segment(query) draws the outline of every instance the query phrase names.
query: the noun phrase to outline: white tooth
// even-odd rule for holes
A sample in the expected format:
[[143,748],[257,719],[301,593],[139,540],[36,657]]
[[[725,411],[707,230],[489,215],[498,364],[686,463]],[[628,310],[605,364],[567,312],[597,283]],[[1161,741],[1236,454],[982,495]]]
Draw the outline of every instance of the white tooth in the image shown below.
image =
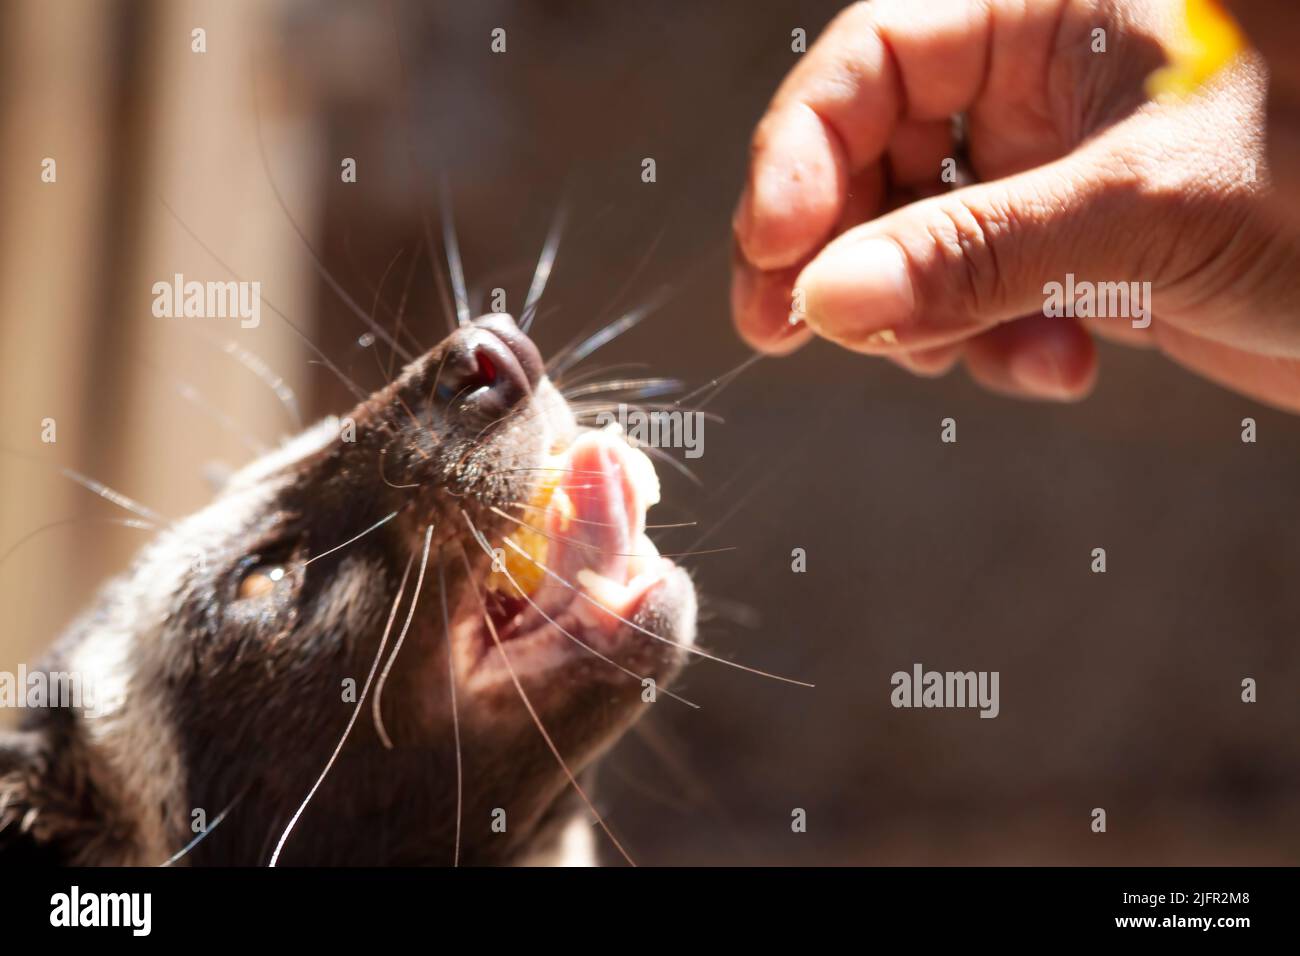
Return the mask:
[[644,532],[637,536],[631,549],[635,556],[628,558],[628,574],[629,580],[637,577],[646,571],[655,568],[660,560],[657,549],[654,544]]
[[656,471],[649,457],[639,449],[629,446],[624,459],[630,480],[640,499],[637,503],[642,511],[660,502],[660,486]]
[[559,532],[563,534],[569,533],[570,523],[576,513],[576,509],[563,487],[557,484],[553,491],[547,507],[547,518],[556,517]]
[[615,613],[621,613],[621,609],[627,602],[627,587],[610,579],[589,568],[583,568],[577,572],[577,581],[592,600]]

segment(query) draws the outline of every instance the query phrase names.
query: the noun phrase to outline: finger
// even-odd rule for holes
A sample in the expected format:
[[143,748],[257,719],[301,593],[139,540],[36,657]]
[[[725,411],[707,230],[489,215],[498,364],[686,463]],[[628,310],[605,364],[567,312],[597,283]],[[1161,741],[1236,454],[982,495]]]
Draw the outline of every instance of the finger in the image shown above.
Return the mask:
[[1094,341],[1078,322],[1070,319],[1033,316],[998,326],[968,341],[964,352],[968,371],[979,384],[993,391],[1011,396],[1054,401],[1074,401],[1085,397],[1091,390],[1096,378],[1097,359]]
[[927,378],[938,378],[944,376],[961,360],[964,350],[964,345],[951,345],[937,348],[898,353],[888,357],[891,361],[915,375]]
[[793,283],[798,268],[774,272],[759,271],[736,255],[733,262],[731,292],[731,305],[734,322],[742,338],[755,350],[775,355],[788,354],[807,342],[812,333],[801,323],[790,323]]
[[834,134],[810,108],[798,104],[767,115],[759,124],[751,149],[753,156],[746,185],[733,218],[733,234],[746,259],[761,269],[772,270],[791,266],[822,241],[842,212],[849,173],[842,146],[834,140]]
[[1088,318],[1081,320],[1082,326],[1095,336],[1110,342],[1132,348],[1150,349],[1157,347],[1158,343],[1156,338],[1155,329],[1158,320],[1145,328],[1135,327],[1133,323],[1120,318]]
[[847,189],[845,200],[842,207],[841,217],[834,230],[838,234],[857,226],[881,213],[885,190],[885,180],[883,168],[879,164],[873,165],[851,177]]
[[1270,77],[1267,103],[1268,125],[1267,147],[1271,182],[1274,198],[1271,211],[1288,217],[1293,224],[1300,219],[1300,137],[1300,60],[1294,54],[1295,40],[1300,34],[1300,10],[1293,0],[1228,0],[1224,4],[1248,37],[1250,42],[1267,60]]
[[906,104],[909,119],[939,120],[968,107],[980,91],[992,21],[987,4],[956,0],[932,0],[926,4],[858,3],[841,13],[783,83],[754,135],[747,186],[734,220],[735,236],[748,262],[765,269],[787,268],[812,252],[840,217],[846,176],[880,159]]
[[[1049,282],[1102,283],[1125,282],[1126,310],[1149,309],[1150,275],[1141,271],[1141,262],[1155,232],[1139,233],[1132,229],[1133,197],[1140,191],[1136,173],[1121,163],[1112,163],[1108,172],[1083,152],[1007,179],[976,184],[906,206],[840,235],[817,254],[795,279],[806,322],[814,332],[851,349],[877,354],[952,344],[1002,322],[1032,313],[1042,313],[1049,300]],[[1128,299],[1129,280],[1140,280],[1137,299]]]
[[896,188],[937,187],[943,184],[944,161],[954,157],[955,147],[951,120],[934,121],[906,121],[899,124],[888,148],[890,186]]
[[1218,384],[1272,406],[1294,413],[1300,413],[1300,360],[1261,355],[1243,351],[1199,337],[1159,322],[1154,328],[1161,351],[1181,365]]

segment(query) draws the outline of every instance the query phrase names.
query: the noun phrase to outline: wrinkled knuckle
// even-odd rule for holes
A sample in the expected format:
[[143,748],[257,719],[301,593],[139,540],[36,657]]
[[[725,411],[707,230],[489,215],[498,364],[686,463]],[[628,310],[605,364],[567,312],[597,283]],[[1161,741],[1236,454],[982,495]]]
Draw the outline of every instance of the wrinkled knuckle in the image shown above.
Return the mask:
[[952,304],[956,312],[953,320],[973,322],[999,313],[1006,300],[1006,285],[1000,251],[1013,227],[1010,211],[976,207],[956,196],[949,201],[935,206],[938,212],[928,230],[941,266],[938,272],[947,288],[936,291],[941,300]]

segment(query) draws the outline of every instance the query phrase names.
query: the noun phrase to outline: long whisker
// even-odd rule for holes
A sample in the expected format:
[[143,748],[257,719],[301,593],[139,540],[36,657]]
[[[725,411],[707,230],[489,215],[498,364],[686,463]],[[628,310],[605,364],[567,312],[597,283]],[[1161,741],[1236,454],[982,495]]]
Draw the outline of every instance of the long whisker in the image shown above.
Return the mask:
[[562,391],[605,374],[621,371],[636,369],[647,369],[651,367],[649,363],[641,362],[622,362],[604,366],[600,366],[582,371],[570,378],[565,379],[565,385]]
[[675,641],[648,630],[621,616],[588,595],[554,571],[535,559],[510,539],[505,537],[504,542],[514,550],[551,577],[570,590],[585,601],[609,614],[616,619],[651,638],[708,660],[764,677],[795,685],[812,688],[814,684],[765,671],[712,655],[694,646]]
[[[661,226],[647,249],[606,307],[596,314],[603,315],[611,311],[619,303],[652,258],[655,251],[666,232],[666,224]],[[582,360],[583,355],[573,359],[571,354],[577,343],[585,341],[580,339],[575,339],[553,356],[547,364],[549,369],[554,363],[553,376],[558,376],[565,370]]]
[[648,402],[639,401],[623,402],[590,400],[570,403],[570,407],[576,417],[591,418],[603,411],[616,410],[621,407],[643,411],[673,411],[688,412],[699,415],[702,419],[715,424],[725,424],[726,419],[717,413],[707,412],[688,406],[683,407],[676,403]]
[[212,822],[199,833],[187,844],[183,848],[158,866],[162,867],[170,867],[189,853],[201,842],[220,825],[230,812],[249,790],[246,785],[244,790],[240,793],[214,818]]
[[535,269],[536,264],[529,259],[527,262],[515,261],[487,271],[482,275],[474,288],[470,290],[470,298],[473,310],[481,314],[485,310],[484,303],[489,291],[506,286],[514,279],[529,280]]
[[[372,351],[376,366],[386,386],[392,386],[392,360],[396,357],[396,352],[390,351],[387,369],[377,351]],[[378,286],[374,292],[374,310],[376,314],[381,301],[383,287],[392,268],[403,253],[400,249],[384,270]],[[393,398],[405,411],[417,430],[423,430],[432,434],[431,430],[421,423],[400,392],[394,391]],[[429,460],[429,455],[416,444],[413,448],[425,461]],[[404,290],[402,304],[403,309],[405,304],[405,292]],[[408,270],[408,288],[409,284],[411,270]],[[400,332],[400,312],[398,327]]]
[[782,463],[774,467],[763,467],[755,468],[755,464],[764,464],[762,453],[754,455],[749,462],[738,468],[717,493],[722,496],[736,482],[749,479],[756,471],[762,476],[738,496],[720,519],[713,522],[692,542],[691,547],[699,547],[746,506],[759,492],[796,463],[805,460],[807,448],[821,447],[829,430],[839,420],[833,416],[826,416],[819,427],[806,431]]
[[566,399],[580,398],[587,395],[611,392],[626,392],[635,391],[647,397],[654,397],[668,394],[681,388],[683,383],[676,379],[655,377],[651,378],[612,380],[564,390],[562,392]]
[[[376,365],[386,385],[392,386],[392,360],[396,353],[390,352],[389,367],[386,369],[376,350],[372,350]],[[421,423],[404,398],[399,392],[394,392],[394,399],[406,412],[418,430],[433,432]],[[377,311],[384,284],[390,271],[402,253],[400,252],[390,261],[381,278],[379,286],[375,293],[375,311]],[[429,455],[417,445],[412,447],[424,460],[428,461]]]
[[555,466],[532,466],[507,469],[496,469],[495,474],[507,474],[525,472],[555,472],[579,475],[602,475],[606,473],[598,469],[574,469]]
[[[499,569],[522,598],[548,622],[570,640],[603,661],[644,685],[647,678],[618,663],[575,636],[560,625],[537,604],[522,588],[507,568],[502,565]],[[662,693],[686,705],[698,710],[700,706],[666,689],[661,689]],[[475,539],[487,556],[492,557],[493,553],[489,543],[476,533]]]
[[231,434],[249,451],[258,456],[265,454],[268,449],[265,444],[239,425],[236,421],[217,407],[204,396],[197,387],[186,381],[168,375],[147,359],[141,359],[142,363],[149,367],[156,375],[166,380],[178,395],[216,423],[219,427]]
[[[279,318],[316,354],[323,365],[327,368],[348,387],[357,398],[363,400],[367,397],[367,393],[354,382],[326,355],[324,351],[281,310],[272,303],[266,296],[262,295],[260,301],[265,305]],[[160,201],[180,227],[226,272],[241,282],[245,281],[241,275],[231,267],[201,238],[188,225],[165,199],[159,197]]]
[[[589,428],[604,428],[610,424],[622,421],[618,413],[680,412],[698,416],[701,421],[721,425],[727,420],[711,412],[700,412],[690,409],[678,409],[674,406],[660,403],[615,403],[593,402],[571,404],[570,409],[576,422]],[[666,454],[663,449],[647,442],[637,442],[635,436],[625,439],[631,444],[643,451],[653,454],[650,449],[654,448]],[[693,475],[687,474],[695,483],[699,483]],[[669,421],[667,426],[671,429],[673,423]],[[633,431],[640,427],[634,424]],[[678,463],[681,468],[685,468],[684,464]]]
[[698,407],[703,408],[705,404],[714,399],[733,380],[760,360],[765,357],[763,353],[756,352],[733,369],[713,379],[708,383],[682,397],[676,404],[682,404],[691,400],[697,395],[710,389],[715,389],[712,393],[708,395],[699,403]]
[[386,476],[384,466],[388,449],[383,447],[379,453],[377,464],[377,471],[382,481],[390,488],[397,490],[417,488],[421,487],[421,483],[417,482],[410,483],[396,484],[389,480]]
[[573,348],[562,353],[554,359],[555,365],[548,371],[553,380],[562,376],[564,372],[629,330],[662,305],[670,296],[670,290],[663,290],[650,301],[620,317],[596,332]]
[[680,557],[695,556],[718,553],[736,550],[735,546],[731,546],[714,549],[685,552],[657,554],[649,554],[613,552],[590,545],[565,536],[551,534],[543,529],[530,524],[503,511],[494,506],[489,509],[494,513],[512,522],[552,540],[601,554],[613,556],[642,557]]
[[[535,725],[571,785],[585,804],[609,839],[630,866],[636,866],[635,862],[614,835],[579,783],[547,731],[525,691],[504,648],[478,588],[474,585],[468,556],[462,547],[461,555],[466,567],[467,579],[482,611],[483,618],[519,695]],[[478,538],[478,532],[463,511],[463,515]]]
[[699,477],[684,463],[678,460],[662,449],[651,445],[644,445],[640,448],[649,455],[673,468],[694,484],[702,487],[703,483]]
[[[417,430],[426,432],[436,440],[437,436],[430,428],[420,421],[405,399],[399,393],[395,393],[394,398],[406,413]],[[430,459],[429,454],[417,445],[413,444],[408,447],[415,451],[425,462]]]
[[250,78],[253,86],[254,126],[260,161],[267,181],[277,203],[290,226],[300,239],[309,259],[318,274],[351,312],[365,323],[371,331],[408,361],[415,356],[402,346],[351,297],[328,269],[291,213],[274,176],[266,152],[262,128],[260,99],[257,91],[256,70],[250,70]]
[[719,530],[722,526],[748,505],[757,494],[766,487],[775,476],[777,472],[769,472],[766,476],[755,483],[735,500],[724,514],[703,531],[691,546],[696,548]]
[[632,288],[650,261],[667,232],[668,223],[664,222],[659,228],[645,251],[634,266],[628,273],[621,286],[604,308],[596,315],[604,315],[612,311]]
[[567,205],[561,201],[552,225],[543,246],[525,302],[521,318],[520,330],[527,335],[533,322],[538,302],[543,294],[552,270],[567,217]]
[[[483,426],[474,437],[472,441],[466,443],[466,449],[457,462],[454,469],[458,472],[463,467],[470,456],[479,448],[479,444],[484,435],[491,431],[502,423],[518,415],[524,406],[514,406],[504,415],[497,418]],[[453,405],[470,386],[466,386],[456,393],[447,405]]]
[[[690,287],[687,278],[680,278],[673,284],[664,286],[645,304],[629,312],[583,341],[577,346],[567,346],[552,357],[547,367],[553,379],[557,379],[568,369],[636,324],[648,314],[658,309],[684,289]],[[714,252],[699,258],[689,271],[693,276],[713,267]],[[715,253],[724,253],[730,249],[729,243],[716,246]]]
[[47,468],[51,468],[57,473],[117,506],[150,522],[170,526],[174,523],[168,518],[104,484],[69,467],[52,465],[35,455],[5,446],[0,446],[0,450]]
[[414,593],[404,625],[380,675],[372,703],[372,719],[383,744],[386,749],[392,749],[393,745],[384,725],[381,712],[382,694],[390,672],[403,644],[411,625],[422,589],[434,527],[432,522],[426,530],[422,556]]
[[465,326],[470,322],[471,316],[468,300],[468,295],[462,262],[454,224],[454,213],[448,180],[444,175],[440,185],[440,200],[444,246],[454,294],[457,318],[460,326]]
[[[661,530],[666,529],[699,526],[697,521],[655,524],[648,524],[644,527],[648,530]],[[566,519],[568,522],[594,526],[607,527],[622,526],[614,522],[602,522],[589,519],[582,519],[570,516]],[[522,508],[527,510],[545,513],[548,509],[542,506],[519,501],[505,502],[509,506]]]
[[[372,318],[377,315],[381,304],[384,290],[390,272],[404,253],[405,249],[399,249],[390,260],[373,291],[373,301],[371,313]],[[379,371],[386,385],[392,385],[392,377],[391,366],[396,354],[395,350],[390,350],[388,367],[386,368],[379,356],[377,350],[372,350]],[[396,332],[400,336],[400,324]],[[413,264],[416,257],[412,257]]]
[[295,392],[282,376],[275,372],[262,358],[231,339],[218,340],[208,332],[201,332],[207,339],[248,370],[268,387],[288,413],[295,428],[300,430],[303,426],[303,420]]
[[[405,338],[409,345],[414,348],[418,355],[428,350],[402,323],[407,294],[420,258],[418,253],[411,256],[404,288],[403,298],[400,300],[396,311],[382,301],[376,302],[375,317],[381,310],[388,315],[397,319],[393,333],[399,340]],[[357,261],[352,249],[351,232],[344,235],[343,248],[348,260],[353,269],[353,275],[373,297],[376,293],[376,285],[368,280]],[[396,353],[390,353],[389,374],[391,378],[391,365],[397,358]]]
[[363,705],[381,659],[401,602],[414,558],[412,553],[409,558],[394,601],[390,614],[361,694],[344,730],[326,764],[305,798],[294,813],[280,837],[269,862],[269,867],[275,867],[284,845],[300,817],[321,785],[334,764],[353,728]]
[[[523,406],[515,406],[501,416],[491,421],[481,428],[475,436],[474,441],[469,444],[471,453],[482,438],[491,431],[507,421],[520,415],[522,410]],[[461,389],[449,404],[453,404],[465,390]],[[465,456],[461,457],[460,464],[464,464]]]
[[98,516],[75,516],[69,518],[58,520],[41,526],[29,532],[21,537],[0,556],[0,568],[2,568],[9,558],[18,551],[21,546],[44,532],[63,526],[87,522],[104,523],[144,530],[156,530],[158,526],[150,522],[140,520]]
[[163,516],[104,484],[67,467],[59,467],[59,472],[77,483],[110,502],[149,520],[170,524],[171,522]]
[[444,562],[440,552],[438,559],[438,577],[444,633],[447,651],[449,683],[456,757],[456,824],[453,865],[458,867],[460,846],[463,809],[463,772],[455,668],[452,647],[452,639],[448,609]]
[[436,260],[433,230],[422,192],[418,190],[419,175],[412,136],[412,111],[407,66],[402,46],[402,35],[395,3],[391,0],[388,4],[390,19],[393,28],[400,99],[404,120],[403,127],[408,176],[408,191],[421,197],[417,204],[425,239],[424,247],[431,271],[435,279],[449,330],[454,331],[458,325],[445,277]]
[[[404,328],[404,323],[410,290],[419,256],[413,255],[407,273],[397,311],[395,333],[400,338],[404,331],[415,343],[419,353],[423,353],[428,350]],[[386,378],[391,381],[393,373],[393,369],[397,356],[397,352],[390,352],[386,372]]]
[[400,509],[391,513],[353,537],[334,547],[320,554],[311,557],[303,561],[300,567],[305,567],[316,561],[335,553],[374,531],[399,515]]

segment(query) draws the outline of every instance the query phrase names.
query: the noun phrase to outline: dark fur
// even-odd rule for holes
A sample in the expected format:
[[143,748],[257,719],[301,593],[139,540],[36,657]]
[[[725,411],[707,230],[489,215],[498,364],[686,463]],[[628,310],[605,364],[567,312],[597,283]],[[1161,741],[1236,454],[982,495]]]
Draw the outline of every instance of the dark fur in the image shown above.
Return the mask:
[[[456,821],[455,764],[438,568],[445,576],[452,614],[472,596],[462,555],[468,555],[479,588],[488,560],[469,536],[460,509],[494,541],[507,529],[487,508],[529,499],[548,428],[564,401],[543,380],[510,397],[507,410],[436,396],[435,383],[459,382],[467,333],[461,331],[409,366],[397,382],[355,408],[356,443],[336,440],[258,482],[272,494],[236,524],[202,542],[204,565],[167,583],[164,620],[140,620],[126,707],[141,699],[169,730],[185,783],[158,811],[173,850],[189,842],[191,811],[201,807],[209,821],[233,804],[229,817],[186,857],[188,864],[263,864],[342,733],[354,705],[340,701],[345,678],[364,684],[407,562],[422,549],[424,528],[434,522],[433,550],[412,628],[384,691],[382,712],[395,749],[384,750],[370,721],[368,700],[344,751],[285,845],[283,864],[446,864],[452,860]],[[0,854],[6,862],[163,862],[138,859],[140,799],[122,768],[141,755],[86,746],[86,721],[74,711],[32,713],[23,732],[0,744]],[[575,810],[572,791],[510,686],[461,699],[464,770],[462,863],[506,863],[546,847]],[[576,771],[588,765],[640,714],[640,685],[596,659],[577,657],[552,679],[524,682],[555,740]],[[149,590],[152,559],[145,555],[66,636],[56,661],[103,632],[107,619]],[[680,665],[680,652],[659,642],[629,640],[619,662],[665,682]],[[294,569],[291,582],[263,601],[237,601],[239,582],[250,566],[272,559]],[[303,558],[326,551],[399,508],[400,517],[337,553],[302,567]],[[646,607],[647,621],[672,632],[672,595]],[[495,806],[508,812],[508,833],[492,834],[487,822]],[[414,589],[414,568],[389,649]]]

